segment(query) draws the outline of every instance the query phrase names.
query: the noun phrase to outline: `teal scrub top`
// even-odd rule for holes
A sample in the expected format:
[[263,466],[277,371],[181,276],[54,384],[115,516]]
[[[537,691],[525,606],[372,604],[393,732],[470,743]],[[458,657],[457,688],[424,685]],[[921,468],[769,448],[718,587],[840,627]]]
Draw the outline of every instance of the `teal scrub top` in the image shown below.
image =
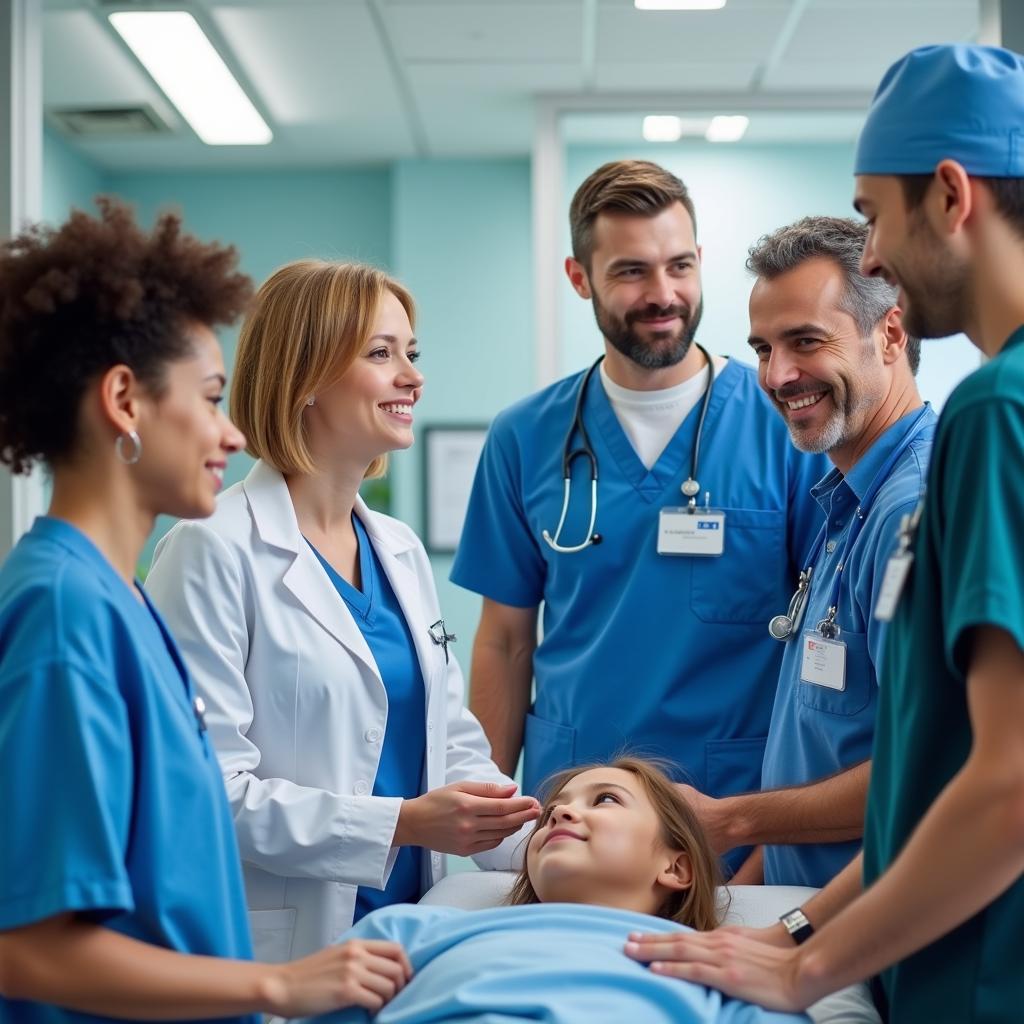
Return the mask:
[[[149,600],[141,604],[94,545],[75,527],[54,518],[40,518],[19,542],[0,570],[0,779],[4,780],[0,817],[0,931],[71,912],[146,943],[184,953],[250,959],[252,955],[238,851],[219,765],[193,706],[193,689],[176,646]],[[24,1024],[66,1024],[107,1019],[41,1004],[0,999],[0,1021]],[[224,1020],[257,1024],[259,1015],[235,1015]]]
[[[691,982],[655,975],[646,966],[624,956],[624,946],[630,931],[673,933],[688,930],[673,922],[630,911],[576,904],[541,904],[471,911],[435,906],[397,906],[374,912],[342,936],[341,941],[354,938],[391,940],[403,944],[415,972],[410,983],[372,1019],[377,1024],[509,1024],[526,1021],[554,1024],[631,1024],[810,1024],[806,1015],[767,1011]],[[316,1017],[315,1024],[354,1024],[371,1020],[367,1011],[354,1008]]]
[[[362,590],[358,589],[347,581],[310,545],[367,642],[385,687],[387,698],[386,727],[372,795],[413,799],[422,793],[426,739],[426,695],[424,681],[410,630],[403,611],[364,527],[356,515],[352,519],[357,538]],[[358,887],[354,920],[358,920],[373,910],[395,903],[417,901],[423,891],[421,847],[404,846],[399,849],[385,889],[375,889],[365,886]]]
[[[576,553],[556,553],[540,537],[557,526],[563,499],[562,453],[583,374],[572,375],[507,409],[494,420],[480,461],[451,578],[457,584],[499,602],[520,607],[543,605],[543,637],[533,659],[537,693],[525,730],[523,789],[533,794],[548,775],[567,766],[608,759],[621,752],[660,756],[677,765],[677,775],[716,797],[759,789],[763,751],[783,649],[767,632],[768,619],[787,607],[795,578],[817,529],[818,510],[808,492],[828,467],[825,457],[801,454],[792,446],[785,424],[758,386],[755,369],[731,359],[715,378],[702,435],[698,473],[701,506],[708,491],[712,508],[725,509],[725,551],[721,557],[666,556],[656,553],[661,508],[685,504],[680,488],[688,475],[701,402],[689,414],[649,472],[637,456],[595,374],[587,389],[582,413],[599,463],[597,530],[604,542]],[[562,537],[570,545],[585,536],[590,510],[589,470],[579,458],[573,464],[572,500]]]
[[[1024,650],[1024,326],[1012,335],[1001,352],[956,388],[942,412],[935,441],[924,508],[914,548],[915,560],[889,632],[884,658],[864,848],[864,881],[869,886],[888,868],[930,806],[964,764],[973,742],[966,690],[971,630],[984,624],[1005,630]],[[1022,877],[986,908],[949,934],[883,973],[881,983],[892,1020],[907,1024],[953,1021],[975,1024],[1019,1024],[1024,1016],[1024,881]]]
[[[881,662],[886,625],[873,615],[888,559],[896,548],[902,515],[912,513],[921,498],[937,420],[930,406],[911,412],[888,428],[845,476],[836,468],[811,490],[822,511],[823,527],[810,562],[814,565],[802,626],[786,642],[762,772],[762,789],[807,785],[835,774],[870,758],[877,710],[877,668]],[[764,848],[764,883],[824,887],[860,850],[860,840],[847,842],[769,845]],[[827,616],[841,563],[836,621],[841,631],[837,639],[846,645],[845,681],[842,690],[801,680],[805,635]]]

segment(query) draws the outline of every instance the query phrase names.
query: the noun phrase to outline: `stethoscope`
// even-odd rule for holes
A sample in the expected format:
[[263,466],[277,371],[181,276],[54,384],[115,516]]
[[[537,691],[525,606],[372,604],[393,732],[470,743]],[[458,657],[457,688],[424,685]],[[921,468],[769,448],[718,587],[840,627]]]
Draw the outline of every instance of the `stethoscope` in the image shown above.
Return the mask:
[[[540,534],[552,550],[561,553],[574,553],[602,542],[603,537],[594,531],[597,512],[598,463],[583,418],[582,411],[588,383],[604,358],[602,354],[587,370],[580,385],[575,404],[573,419],[563,445],[562,472],[564,489],[562,511],[553,538],[545,528]],[[569,508],[571,492],[571,470],[573,461],[581,457],[587,461],[591,483],[590,516],[585,539],[577,545],[567,546],[560,543],[560,536]],[[689,507],[695,507],[700,488],[697,474],[702,431],[712,392],[715,374],[713,359],[704,347],[696,342],[696,347],[702,352],[707,361],[709,376],[705,390],[694,442],[689,475],[681,486],[682,493],[689,499]],[[574,449],[571,444],[575,433],[579,434],[581,445]]]
[[[833,640],[840,635],[841,629],[836,620],[842,575],[849,555],[862,529],[872,502],[887,479],[895,464],[917,436],[919,426],[930,410],[927,403],[912,423],[903,439],[876,474],[855,513],[855,518],[848,533],[842,556],[835,570],[826,616],[814,627],[824,639]],[[804,614],[814,567],[813,563],[799,573],[797,588],[792,597],[787,613],[774,616],[768,621],[768,633],[777,641],[786,642],[798,631]],[[813,549],[815,563],[826,545],[827,521],[815,541]]]

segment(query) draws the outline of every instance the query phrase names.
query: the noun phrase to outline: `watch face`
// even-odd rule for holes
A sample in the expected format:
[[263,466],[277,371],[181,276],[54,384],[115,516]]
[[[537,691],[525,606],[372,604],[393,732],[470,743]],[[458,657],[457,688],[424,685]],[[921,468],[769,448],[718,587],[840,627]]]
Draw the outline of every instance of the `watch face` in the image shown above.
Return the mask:
[[814,930],[811,924],[801,910],[797,908],[783,915],[780,919],[787,931],[798,944],[810,937]]

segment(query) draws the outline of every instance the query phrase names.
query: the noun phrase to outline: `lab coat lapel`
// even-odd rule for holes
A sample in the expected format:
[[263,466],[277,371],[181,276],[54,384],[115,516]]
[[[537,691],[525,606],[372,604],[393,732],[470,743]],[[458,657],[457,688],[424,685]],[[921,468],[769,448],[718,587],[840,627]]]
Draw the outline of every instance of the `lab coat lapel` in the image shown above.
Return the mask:
[[364,637],[344,602],[299,530],[293,506],[283,477],[275,469],[259,461],[246,478],[243,485],[251,509],[256,530],[264,543],[290,553],[294,557],[282,576],[282,582],[304,608],[333,638],[367,666],[380,679],[379,671]]
[[413,549],[413,545],[384,519],[374,516],[362,500],[358,497],[355,512],[366,528],[381,564],[390,582],[404,615],[412,637],[428,696],[432,689],[432,677],[438,665],[436,649],[429,632],[430,623],[425,617],[422,589],[418,575],[405,556]]

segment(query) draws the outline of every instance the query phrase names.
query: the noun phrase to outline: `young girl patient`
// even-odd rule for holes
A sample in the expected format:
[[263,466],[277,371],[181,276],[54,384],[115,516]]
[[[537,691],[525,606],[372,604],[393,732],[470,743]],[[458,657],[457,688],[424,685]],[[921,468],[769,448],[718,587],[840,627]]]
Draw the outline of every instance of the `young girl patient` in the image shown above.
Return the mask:
[[[714,928],[719,919],[715,893],[719,880],[717,863],[694,816],[666,776],[650,762],[625,757],[606,765],[572,768],[552,778],[543,812],[528,842],[524,866],[504,908],[470,911],[435,906],[395,905],[370,914],[343,937],[394,940],[404,945],[415,971],[411,980],[373,1019],[380,1024],[539,1021],[573,1024],[612,1022],[619,1024],[693,1024],[697,1022],[806,1022],[806,1016],[768,1012],[693,984],[659,976],[623,954],[629,932]],[[339,1024],[369,1019],[366,1010],[353,1008],[317,1018],[318,1024]]]

